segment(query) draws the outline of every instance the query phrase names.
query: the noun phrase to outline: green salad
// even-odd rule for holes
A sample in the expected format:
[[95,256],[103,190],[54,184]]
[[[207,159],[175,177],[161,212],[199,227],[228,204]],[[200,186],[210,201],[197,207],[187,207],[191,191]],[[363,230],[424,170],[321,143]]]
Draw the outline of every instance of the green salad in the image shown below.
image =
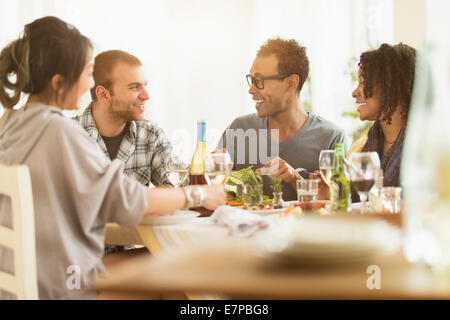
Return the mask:
[[[253,170],[253,165],[246,168],[238,171],[232,172],[231,176],[228,177],[227,184],[234,186],[240,186],[247,185],[254,186],[257,191],[256,197],[261,196],[264,205],[270,204],[273,201],[266,195],[262,195],[262,190],[263,182],[261,176]],[[242,206],[244,201],[242,194],[237,194],[233,191],[227,191],[227,200],[229,205]]]

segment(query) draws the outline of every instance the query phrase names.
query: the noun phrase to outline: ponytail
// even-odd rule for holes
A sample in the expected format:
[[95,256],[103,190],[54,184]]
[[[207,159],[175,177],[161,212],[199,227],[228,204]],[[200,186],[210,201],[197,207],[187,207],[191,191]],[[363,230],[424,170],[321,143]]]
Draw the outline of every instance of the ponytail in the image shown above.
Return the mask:
[[11,109],[19,102],[22,92],[30,94],[38,94],[45,93],[53,76],[58,74],[64,78],[64,84],[66,92],[73,87],[78,80],[86,64],[87,55],[92,47],[91,42],[74,27],[56,17],[47,16],[36,20],[24,27],[23,35],[18,39],[12,42],[0,52],[0,102],[6,109]]
[[[22,92],[30,93],[31,89],[29,65],[29,54],[30,50],[29,46],[29,42],[25,36],[12,42],[1,51],[0,56],[0,103],[6,108],[11,109],[19,102]],[[11,76],[15,75],[15,82],[11,82]]]

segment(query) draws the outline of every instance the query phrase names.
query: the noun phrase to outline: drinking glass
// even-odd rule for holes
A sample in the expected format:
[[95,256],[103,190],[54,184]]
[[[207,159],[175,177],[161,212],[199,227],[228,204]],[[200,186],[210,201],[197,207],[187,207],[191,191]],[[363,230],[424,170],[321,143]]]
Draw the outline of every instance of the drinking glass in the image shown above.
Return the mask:
[[297,180],[297,189],[298,201],[301,202],[306,202],[317,201],[318,191],[318,184],[319,180],[315,179],[299,179],[301,180]]
[[330,181],[333,173],[334,167],[334,150],[323,150],[320,152],[319,161],[319,167],[322,178],[329,187],[330,185]]
[[166,163],[165,166],[166,173],[170,182],[176,187],[174,188],[179,188],[186,180],[188,176],[189,172],[189,165],[185,163],[177,157],[175,155],[171,160]]
[[216,152],[209,155],[208,159],[206,164],[205,173],[208,178],[210,184],[225,184],[227,180],[231,173],[233,167],[233,163],[230,156],[227,152]]
[[249,209],[255,209],[263,205],[263,195],[262,186],[258,184],[250,185],[252,184],[244,184],[243,187],[242,192],[242,196],[244,207],[244,208]]
[[391,214],[399,214],[401,210],[401,191],[402,191],[400,187],[383,187],[381,190],[381,200],[383,207],[384,211]]
[[356,152],[352,153],[349,164],[350,176],[351,180],[351,184],[353,188],[359,195],[361,202],[361,213],[363,214],[367,212],[366,204],[368,193],[374,184],[376,178],[380,167],[380,160],[378,154],[375,152]]

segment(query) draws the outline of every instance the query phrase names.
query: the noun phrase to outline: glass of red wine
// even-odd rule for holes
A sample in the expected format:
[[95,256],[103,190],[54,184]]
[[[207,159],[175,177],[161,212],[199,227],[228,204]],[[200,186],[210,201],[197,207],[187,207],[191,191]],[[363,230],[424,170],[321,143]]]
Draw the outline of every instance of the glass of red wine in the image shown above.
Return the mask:
[[367,202],[368,193],[374,184],[377,175],[380,168],[380,160],[378,154],[375,152],[356,152],[351,154],[349,165],[350,176],[352,188],[357,192],[360,198],[361,202],[361,206],[360,213],[363,214],[367,212]]

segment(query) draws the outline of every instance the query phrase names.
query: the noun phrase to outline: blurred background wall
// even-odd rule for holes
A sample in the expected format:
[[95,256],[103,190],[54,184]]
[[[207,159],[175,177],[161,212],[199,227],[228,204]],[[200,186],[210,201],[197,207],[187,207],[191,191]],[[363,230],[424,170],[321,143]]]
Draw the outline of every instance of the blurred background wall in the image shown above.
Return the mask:
[[[384,42],[392,43],[402,41],[419,46],[427,29],[433,29],[427,23],[427,9],[431,1],[435,11],[448,10],[449,4],[444,0],[281,0],[277,1],[263,0],[127,0],[0,0],[0,47],[4,46],[10,41],[16,39],[26,23],[45,15],[55,15],[73,24],[95,43],[95,54],[110,49],[122,49],[138,56],[143,62],[147,71],[151,99],[146,110],[146,118],[156,121],[166,132],[180,156],[188,159],[191,155],[195,144],[196,119],[207,120],[207,141],[210,148],[214,147],[221,133],[234,118],[255,111],[245,79],[259,46],[270,37],[294,38],[307,47],[311,65],[310,81],[301,94],[301,100],[315,112],[337,123],[351,134],[360,123],[358,119],[342,116],[343,112],[354,111],[355,107],[351,94],[354,87],[351,74],[356,71],[359,54]],[[87,94],[83,99],[83,108],[89,104],[91,98]]]

